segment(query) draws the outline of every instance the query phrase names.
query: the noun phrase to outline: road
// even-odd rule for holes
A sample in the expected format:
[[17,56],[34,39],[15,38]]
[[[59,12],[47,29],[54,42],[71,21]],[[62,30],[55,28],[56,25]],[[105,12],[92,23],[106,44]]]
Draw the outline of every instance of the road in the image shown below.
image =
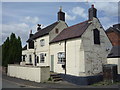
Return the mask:
[[52,88],[113,88],[109,90],[118,90],[119,86],[118,85],[110,86],[104,86],[100,87],[102,86],[97,87],[93,86],[81,86],[72,84],[64,81],[56,83],[37,83],[30,81],[20,79],[16,78],[13,78],[8,76],[4,74],[3,76],[2,74],[2,88],[49,88],[49,90],[55,90]]
[[[2,88],[33,88],[32,86],[25,85],[18,83],[16,83],[16,82],[3,79],[2,82]],[[34,87],[34,89],[35,88],[37,87]]]

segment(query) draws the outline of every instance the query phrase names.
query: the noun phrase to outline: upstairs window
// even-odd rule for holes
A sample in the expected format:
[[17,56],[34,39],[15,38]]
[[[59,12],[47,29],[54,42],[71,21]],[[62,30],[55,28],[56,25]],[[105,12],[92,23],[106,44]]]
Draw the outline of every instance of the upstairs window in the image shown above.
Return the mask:
[[58,55],[58,63],[60,64],[64,64],[65,62],[65,52],[59,52]]
[[44,63],[45,59],[45,55],[46,54],[42,53],[40,55],[40,63]]
[[29,49],[34,49],[34,41],[29,41]]
[[41,47],[45,46],[45,40],[43,39],[40,40],[40,45]]
[[93,31],[94,39],[94,44],[100,44],[100,31],[98,29],[94,29]]

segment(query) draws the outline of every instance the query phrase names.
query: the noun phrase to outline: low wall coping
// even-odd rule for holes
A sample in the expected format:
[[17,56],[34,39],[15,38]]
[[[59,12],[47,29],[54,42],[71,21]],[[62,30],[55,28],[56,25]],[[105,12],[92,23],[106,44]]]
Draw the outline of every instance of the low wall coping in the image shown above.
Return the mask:
[[49,66],[38,66],[26,65],[22,65],[24,66],[17,64],[8,64],[8,66],[17,66],[22,67],[26,67],[39,68],[49,68]]

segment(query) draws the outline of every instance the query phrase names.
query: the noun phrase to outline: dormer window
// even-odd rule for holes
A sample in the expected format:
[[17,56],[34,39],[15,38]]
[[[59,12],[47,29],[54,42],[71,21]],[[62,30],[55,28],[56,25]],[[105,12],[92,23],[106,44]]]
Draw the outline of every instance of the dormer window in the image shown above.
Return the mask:
[[98,44],[99,46],[100,42],[100,31],[98,29],[94,29],[93,31],[94,39],[94,44]]
[[41,47],[45,46],[45,40],[43,39],[40,40],[40,45]]
[[29,43],[28,47],[29,46],[28,48],[30,49],[34,49],[34,41],[29,41],[28,45]]

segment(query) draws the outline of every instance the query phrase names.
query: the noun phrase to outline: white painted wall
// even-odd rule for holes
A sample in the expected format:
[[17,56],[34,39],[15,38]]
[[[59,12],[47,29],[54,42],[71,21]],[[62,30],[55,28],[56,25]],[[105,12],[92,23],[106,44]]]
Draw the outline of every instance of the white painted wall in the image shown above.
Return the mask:
[[[33,41],[36,43],[34,43],[36,50],[35,49],[36,54],[39,58],[39,63],[37,63],[37,66],[48,66],[49,64],[49,59],[48,61],[49,55],[49,35],[45,35],[45,36],[38,38],[35,40]],[[45,62],[44,63],[40,63],[40,54],[42,53],[46,53],[45,60]],[[45,41],[45,46],[41,46],[40,44],[40,40],[41,40],[44,39]]]
[[50,68],[51,66],[51,55],[54,55],[54,72],[61,73],[65,73],[65,71],[62,67],[62,64],[58,64],[58,58],[57,53],[61,52],[65,52],[64,49],[65,44],[63,40],[62,42],[61,42],[50,44],[50,59],[49,57],[50,63]]
[[8,66],[8,70],[7,75],[13,77],[19,78],[32,81],[39,82],[44,82],[48,80],[50,76],[50,70],[48,66],[44,67],[40,67],[26,66],[15,65],[9,64]]
[[83,72],[85,72],[85,68],[84,57],[84,52],[81,47],[81,38],[74,38],[76,39],[71,39],[66,41],[66,65],[67,71],[66,69],[67,73],[68,74],[76,76],[80,76],[79,75],[81,72],[83,76]]
[[33,52],[34,54],[34,49],[26,49],[28,50],[23,50],[22,53],[22,55],[27,55],[25,58],[26,65],[27,64],[31,63],[29,61],[29,55],[33,56],[32,57],[32,62],[33,66],[35,62],[34,60],[34,56]]
[[[67,51],[66,56],[66,62],[67,74],[73,75],[76,76],[80,76],[78,75],[84,76],[85,74],[84,75],[85,71],[85,64],[84,57],[84,53],[83,49],[81,45],[81,38],[74,38],[76,39],[67,40],[66,45],[66,53]],[[65,71],[62,67],[62,64],[58,64],[58,58],[57,53],[60,52],[65,52],[65,41],[63,41],[59,42],[50,44],[50,55],[54,55],[54,72],[61,73],[63,73],[64,75]],[[51,61],[51,58],[50,59]]]
[[116,64],[117,65],[118,73],[119,75],[120,73],[120,58],[107,58],[107,64]]

